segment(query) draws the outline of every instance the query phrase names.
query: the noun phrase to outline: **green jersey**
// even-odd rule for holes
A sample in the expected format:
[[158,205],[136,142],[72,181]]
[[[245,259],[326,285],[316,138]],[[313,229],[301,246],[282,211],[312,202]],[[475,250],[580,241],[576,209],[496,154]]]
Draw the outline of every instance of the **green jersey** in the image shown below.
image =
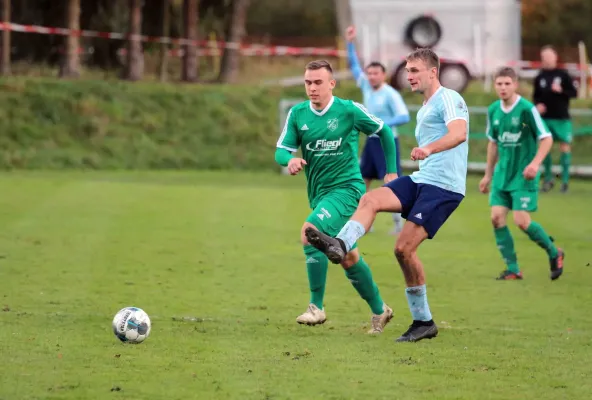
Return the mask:
[[486,134],[489,140],[497,144],[498,150],[498,161],[495,167],[492,186],[496,189],[504,191],[537,190],[539,175],[533,180],[526,180],[523,176],[523,171],[533,160],[538,150],[538,140],[551,136],[536,107],[530,102],[519,96],[513,105],[506,109],[499,99],[488,108],[488,113]]
[[[390,136],[390,142],[394,144],[394,138],[392,132],[388,126],[384,125],[383,121],[371,114],[360,104],[350,100],[345,100],[334,96],[328,105],[322,110],[315,110],[309,100],[305,101],[291,108],[289,112],[283,129],[277,143],[277,147],[295,153],[299,147],[302,152],[302,157],[307,163],[304,169],[307,180],[307,189],[310,206],[314,208],[324,195],[337,188],[346,188],[357,191],[362,195],[365,191],[365,186],[360,170],[358,158],[359,140],[359,131],[369,135],[374,134]],[[396,173],[396,163],[387,161],[387,172]]]

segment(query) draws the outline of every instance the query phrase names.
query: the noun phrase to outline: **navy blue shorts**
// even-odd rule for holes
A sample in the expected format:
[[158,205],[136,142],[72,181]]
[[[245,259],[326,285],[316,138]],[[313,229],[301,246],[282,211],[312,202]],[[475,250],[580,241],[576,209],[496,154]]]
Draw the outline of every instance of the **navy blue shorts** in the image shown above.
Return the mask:
[[415,183],[410,177],[406,176],[396,179],[382,186],[390,188],[398,198],[402,205],[402,217],[418,225],[423,226],[428,234],[428,238],[432,239],[440,228],[459,205],[464,198],[464,196],[458,193],[446,190],[430,184]]
[[[366,179],[373,179],[382,180],[386,174],[386,160],[379,137],[368,137],[365,143],[361,157],[360,166],[362,177]],[[398,175],[403,174],[400,166],[400,159],[399,142],[398,138],[395,138],[396,154],[396,159]]]

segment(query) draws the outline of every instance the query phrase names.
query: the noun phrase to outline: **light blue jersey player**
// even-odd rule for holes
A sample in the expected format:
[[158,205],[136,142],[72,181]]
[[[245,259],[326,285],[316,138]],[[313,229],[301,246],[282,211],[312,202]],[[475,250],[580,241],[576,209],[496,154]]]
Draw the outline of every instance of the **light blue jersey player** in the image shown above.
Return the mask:
[[406,67],[412,91],[423,93],[424,103],[417,116],[417,126],[415,134],[419,147],[413,148],[410,159],[419,161],[419,170],[410,176],[400,177],[363,196],[355,213],[335,238],[316,232],[305,232],[309,243],[324,252],[332,262],[336,263],[345,257],[357,240],[365,234],[379,212],[400,212],[407,221],[396,243],[395,254],[406,281],[406,294],[413,321],[408,330],[398,338],[397,342],[412,342],[435,337],[438,333],[438,329],[432,318],[427,299],[423,266],[417,255],[417,248],[426,239],[431,239],[464,199],[466,184],[468,149],[469,116],[466,104],[462,97],[455,91],[442,87],[438,79],[440,64],[438,56],[431,49],[419,49],[408,55]]
[[[358,59],[353,41],[356,35],[355,27],[349,27],[346,32],[348,58],[352,74],[363,95],[363,102],[368,111],[383,120],[391,129],[394,135],[397,152],[397,172],[400,177],[402,173],[400,163],[399,142],[396,127],[409,122],[410,118],[409,112],[399,92],[385,82],[386,78],[386,69],[381,63],[376,61],[369,63],[363,72]],[[382,180],[386,174],[386,162],[380,139],[377,135],[370,135],[366,140],[360,162],[361,173],[366,185],[366,190],[369,191],[372,180]],[[400,214],[394,213],[393,218],[395,226],[392,233],[397,234],[401,231],[403,223]]]

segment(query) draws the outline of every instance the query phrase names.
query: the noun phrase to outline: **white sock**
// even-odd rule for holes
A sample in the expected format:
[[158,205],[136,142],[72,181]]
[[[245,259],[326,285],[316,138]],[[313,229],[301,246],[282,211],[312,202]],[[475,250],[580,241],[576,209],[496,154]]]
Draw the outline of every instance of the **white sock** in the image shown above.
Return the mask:
[[340,239],[344,242],[346,247],[346,251],[349,252],[358,239],[362,237],[366,233],[364,226],[360,223],[356,221],[351,220],[346,223],[337,236]]

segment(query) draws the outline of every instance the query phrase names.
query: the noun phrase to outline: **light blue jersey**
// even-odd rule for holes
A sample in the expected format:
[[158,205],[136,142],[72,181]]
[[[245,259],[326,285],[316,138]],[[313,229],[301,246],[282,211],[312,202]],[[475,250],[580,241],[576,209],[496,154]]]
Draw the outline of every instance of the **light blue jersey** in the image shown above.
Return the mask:
[[[397,132],[395,127],[407,123],[410,119],[409,112],[399,92],[389,85],[385,83],[379,89],[375,90],[370,84],[359,63],[353,43],[348,43],[348,57],[352,74],[363,95],[363,102],[368,111],[382,120],[390,127],[395,137],[397,137]],[[377,135],[370,135],[371,137]]]
[[439,153],[432,154],[424,160],[419,161],[419,170],[410,175],[413,182],[433,185],[465,196],[468,155],[469,114],[466,103],[460,94],[448,88],[440,87],[421,108],[418,112],[415,136],[419,147],[423,147],[441,138],[448,133],[447,124],[454,120],[461,119],[467,121],[467,140],[456,147]]

